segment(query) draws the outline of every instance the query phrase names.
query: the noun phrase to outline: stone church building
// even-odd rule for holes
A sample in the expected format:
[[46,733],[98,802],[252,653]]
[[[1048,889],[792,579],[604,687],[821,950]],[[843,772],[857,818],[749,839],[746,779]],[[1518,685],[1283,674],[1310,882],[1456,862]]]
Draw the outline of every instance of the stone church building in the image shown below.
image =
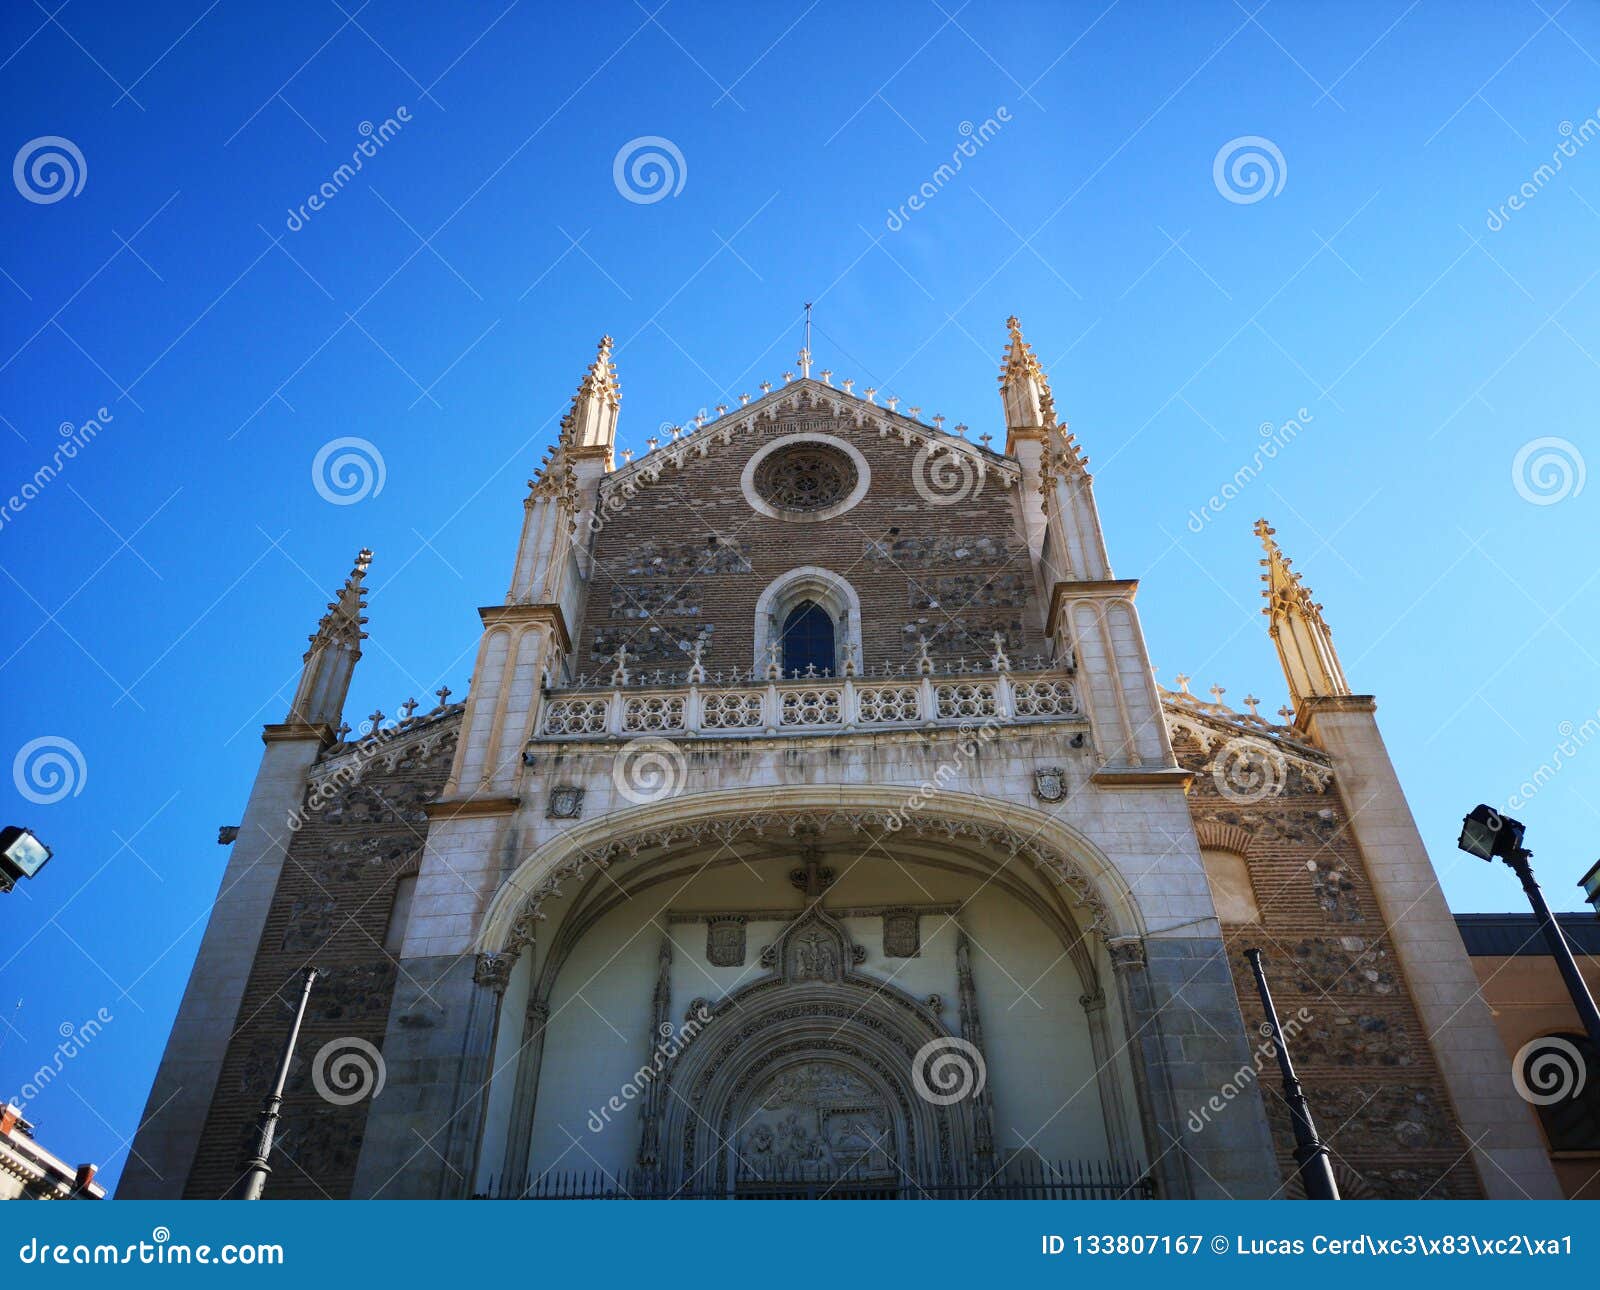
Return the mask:
[[620,388],[605,339],[527,496],[505,601],[484,608],[469,694],[349,729],[343,707],[367,625],[364,551],[315,631],[289,713],[271,726],[203,941],[121,1183],[122,1197],[219,1197],[234,1187],[309,964],[321,969],[291,1074],[269,1196],[462,1197],[485,1194],[1294,1196],[1291,1132],[1243,948],[1262,947],[1301,1074],[1347,1197],[1547,1197],[1560,1194],[1378,730],[1373,697],[1351,691],[1319,608],[1263,521],[1265,620],[1291,695],[1280,721],[1156,683],[1135,605],[1138,581],[1114,574],[1084,453],[1058,419],[1047,378],[1013,318],[999,378],[1004,445],[810,367],[651,440],[644,455],[616,451]]

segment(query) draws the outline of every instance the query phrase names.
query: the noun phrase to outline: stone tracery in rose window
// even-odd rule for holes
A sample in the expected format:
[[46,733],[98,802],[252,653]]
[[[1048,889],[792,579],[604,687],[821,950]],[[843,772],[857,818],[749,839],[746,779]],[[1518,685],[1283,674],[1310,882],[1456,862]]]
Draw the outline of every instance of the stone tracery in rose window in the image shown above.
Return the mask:
[[755,476],[756,487],[763,499],[776,508],[793,511],[808,512],[820,510],[844,500],[856,485],[858,476],[855,464],[846,453],[827,445],[804,444],[773,453],[760,463]]

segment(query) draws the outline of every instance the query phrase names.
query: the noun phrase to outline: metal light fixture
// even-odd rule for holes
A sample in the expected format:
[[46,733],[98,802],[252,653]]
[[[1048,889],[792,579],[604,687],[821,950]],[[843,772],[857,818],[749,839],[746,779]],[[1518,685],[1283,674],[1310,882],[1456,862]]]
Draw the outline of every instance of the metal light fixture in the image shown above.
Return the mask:
[[1463,819],[1462,829],[1458,842],[1459,849],[1480,859],[1489,860],[1497,858],[1509,860],[1521,846],[1525,830],[1523,823],[1500,814],[1487,805],[1480,804]]
[[4,826],[0,831],[0,892],[10,892],[18,878],[33,878],[51,857],[52,851],[29,830],[18,826]]

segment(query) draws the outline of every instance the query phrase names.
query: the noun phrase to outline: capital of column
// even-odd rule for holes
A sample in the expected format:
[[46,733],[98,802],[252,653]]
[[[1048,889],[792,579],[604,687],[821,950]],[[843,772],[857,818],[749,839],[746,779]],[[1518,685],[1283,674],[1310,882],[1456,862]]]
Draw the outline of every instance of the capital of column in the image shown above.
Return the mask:
[[1147,965],[1144,940],[1136,936],[1113,938],[1107,941],[1107,950],[1114,970],[1121,976],[1136,970],[1143,970]]
[[509,981],[509,977],[515,962],[515,956],[503,954],[479,953],[477,957],[474,970],[474,980],[477,985],[503,995]]

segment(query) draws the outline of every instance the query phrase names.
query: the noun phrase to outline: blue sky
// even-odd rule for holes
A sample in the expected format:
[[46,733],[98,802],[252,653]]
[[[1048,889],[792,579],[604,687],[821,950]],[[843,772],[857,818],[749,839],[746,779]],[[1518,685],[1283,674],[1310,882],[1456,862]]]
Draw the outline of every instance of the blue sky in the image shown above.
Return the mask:
[[[1453,850],[1460,814],[1560,762],[1521,811],[1551,900],[1579,908],[1575,880],[1594,861],[1600,756],[1581,731],[1600,709],[1594,486],[1578,487],[1594,444],[1600,258],[1600,15],[1576,3],[1029,4],[593,5],[117,4],[9,5],[0,23],[0,92],[8,153],[58,135],[83,157],[77,194],[0,192],[0,434],[9,494],[57,452],[62,427],[110,413],[94,442],[0,527],[7,760],[45,736],[82,750],[68,794],[41,805],[0,776],[6,820],[32,825],[57,853],[41,878],[2,901],[0,1085],[10,1092],[55,1057],[62,1029],[106,1011],[113,1019],[27,1108],[48,1146],[119,1171],[225,861],[214,831],[238,819],[259,754],[259,725],[283,717],[307,635],[359,546],[373,546],[370,640],[346,711],[357,716],[466,682],[480,607],[504,596],[528,478],[602,332],[617,337],[626,446],[791,368],[803,300],[816,300],[816,365],[1002,436],[994,378],[1008,313],[1019,314],[1092,465],[1116,572],[1143,579],[1139,605],[1163,682],[1181,670],[1273,711],[1287,698],[1260,612],[1253,519],[1265,514],[1324,605],[1353,687],[1378,696],[1383,730],[1453,905],[1470,911],[1519,907],[1514,880]],[[331,505],[312,484],[317,450],[345,435],[378,445],[384,486],[356,504]],[[618,152],[647,136],[671,141],[680,188],[656,201],[629,200],[613,177]],[[1305,427],[1220,513],[1190,519],[1288,418]],[[1271,192],[1228,187],[1229,144],[1267,140]],[[397,125],[321,210],[290,217],[388,119]],[[999,126],[947,183],[934,173],[988,119]],[[927,182],[924,209],[896,213]]]

